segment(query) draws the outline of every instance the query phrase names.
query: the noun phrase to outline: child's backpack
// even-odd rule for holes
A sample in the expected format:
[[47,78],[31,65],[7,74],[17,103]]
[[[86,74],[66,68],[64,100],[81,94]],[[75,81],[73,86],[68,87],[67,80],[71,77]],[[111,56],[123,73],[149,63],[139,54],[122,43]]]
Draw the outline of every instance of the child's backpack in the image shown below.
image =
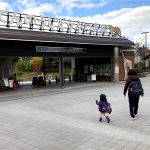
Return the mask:
[[112,110],[110,103],[106,103],[108,104],[100,106],[99,107],[100,112],[107,113],[111,114]]
[[109,104],[107,108],[107,113],[111,114],[112,110],[110,103]]
[[134,81],[136,82],[131,82],[131,84],[129,86],[129,91],[133,93],[132,94],[137,96],[142,95],[144,94],[144,90],[143,89],[140,81]]

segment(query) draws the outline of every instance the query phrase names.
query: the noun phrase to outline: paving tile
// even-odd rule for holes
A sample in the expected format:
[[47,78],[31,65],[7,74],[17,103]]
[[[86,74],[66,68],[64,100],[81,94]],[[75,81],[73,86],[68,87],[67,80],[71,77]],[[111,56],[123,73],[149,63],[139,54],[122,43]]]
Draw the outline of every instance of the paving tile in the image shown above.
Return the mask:
[[[129,120],[128,99],[122,95],[122,93],[124,82],[114,83],[107,83],[105,84],[101,83],[83,88],[79,87],[74,88],[68,87],[65,89],[48,90],[44,91],[44,89],[38,90],[38,95],[32,95],[33,91],[22,90],[22,93],[16,93],[11,96],[17,99],[12,100],[10,95],[0,96],[1,103],[0,104],[0,150],[108,150],[150,150],[150,135],[149,137],[150,129],[150,121],[148,120],[150,112],[149,108],[150,104],[149,98],[150,96],[149,90],[150,84],[150,76],[142,79],[143,86],[145,91],[145,96],[140,99],[139,108],[139,116],[134,122]],[[95,100],[99,98],[99,93],[106,93],[109,103],[110,101],[114,110],[110,116],[111,121],[109,124],[104,120],[101,124],[98,120],[99,113],[95,104]],[[10,99],[10,101],[2,101],[6,98]],[[16,94],[25,95],[24,98]]]

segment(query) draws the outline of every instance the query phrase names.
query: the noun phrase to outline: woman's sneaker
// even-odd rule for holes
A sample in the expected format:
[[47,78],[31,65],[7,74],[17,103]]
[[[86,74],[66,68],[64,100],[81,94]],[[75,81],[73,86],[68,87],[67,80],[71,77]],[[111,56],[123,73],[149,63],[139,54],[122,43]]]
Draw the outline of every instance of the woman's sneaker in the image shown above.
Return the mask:
[[129,119],[133,121],[136,119],[132,117]]
[[135,117],[138,117],[138,114],[134,114]]

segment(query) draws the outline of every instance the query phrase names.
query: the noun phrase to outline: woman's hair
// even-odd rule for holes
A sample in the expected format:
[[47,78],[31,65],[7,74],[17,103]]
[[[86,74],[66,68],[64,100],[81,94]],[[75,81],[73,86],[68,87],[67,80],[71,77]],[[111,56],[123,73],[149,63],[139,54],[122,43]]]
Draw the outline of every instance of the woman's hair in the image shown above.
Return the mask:
[[137,70],[133,69],[130,69],[128,72],[128,76],[137,75]]
[[105,94],[101,94],[100,97],[100,101],[107,101],[106,95]]

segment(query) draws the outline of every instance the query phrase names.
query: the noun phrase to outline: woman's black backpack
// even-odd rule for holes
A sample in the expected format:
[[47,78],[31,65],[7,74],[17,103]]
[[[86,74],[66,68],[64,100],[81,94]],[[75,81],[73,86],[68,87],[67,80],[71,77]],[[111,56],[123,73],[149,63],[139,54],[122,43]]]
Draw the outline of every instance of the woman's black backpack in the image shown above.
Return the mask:
[[132,92],[133,95],[143,95],[144,94],[144,90],[143,89],[140,81],[133,81],[135,82],[131,82],[131,84],[129,86],[129,91]]

